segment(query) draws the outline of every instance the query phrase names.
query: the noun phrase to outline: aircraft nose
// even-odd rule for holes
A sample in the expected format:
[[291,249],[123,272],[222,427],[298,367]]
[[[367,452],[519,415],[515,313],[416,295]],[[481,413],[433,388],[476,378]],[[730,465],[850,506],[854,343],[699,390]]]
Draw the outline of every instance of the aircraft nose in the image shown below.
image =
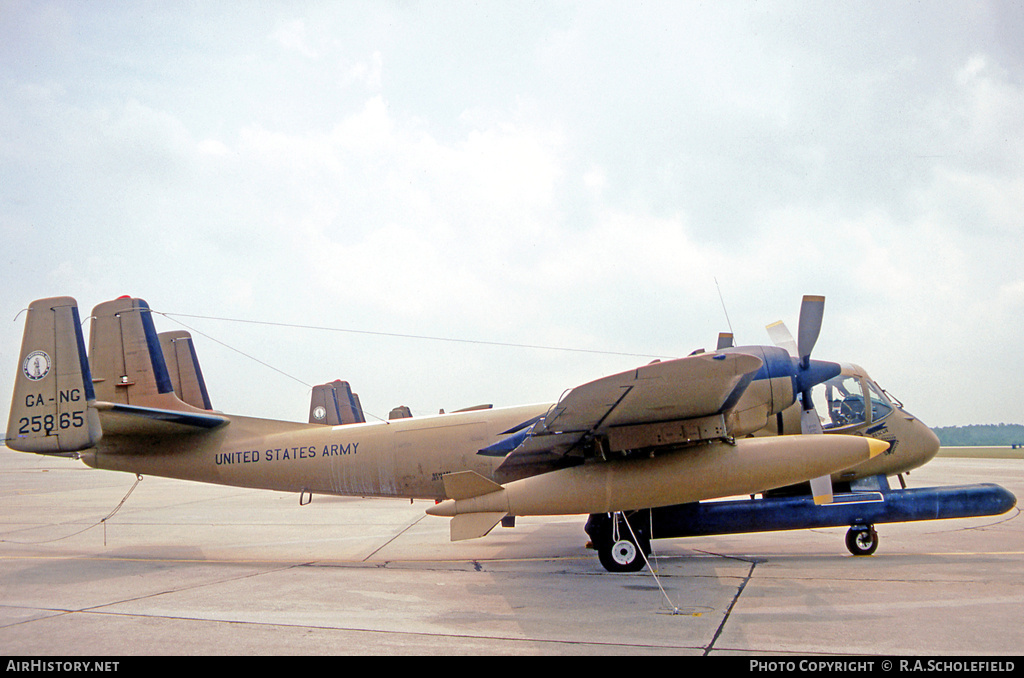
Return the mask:
[[929,428],[919,421],[917,423],[925,430],[926,434],[925,448],[929,460],[936,455],[941,445],[940,441],[935,433]]
[[940,447],[940,442],[937,436],[931,429],[918,419],[909,414],[907,415],[911,420],[911,426],[913,445],[915,456],[919,459],[918,466],[926,463],[935,457]]

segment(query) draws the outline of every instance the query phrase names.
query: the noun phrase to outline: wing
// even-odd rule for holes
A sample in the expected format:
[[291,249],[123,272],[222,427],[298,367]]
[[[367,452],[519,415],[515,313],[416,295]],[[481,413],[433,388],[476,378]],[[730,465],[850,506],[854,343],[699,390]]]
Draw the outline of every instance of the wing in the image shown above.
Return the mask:
[[724,416],[737,401],[763,363],[759,358],[744,354],[702,354],[679,359],[653,363],[636,369],[602,378],[572,389],[542,418],[526,428],[509,430],[510,437],[479,452],[485,455],[505,457],[497,472],[508,474],[530,467],[557,464],[565,461],[568,455],[596,444],[605,446],[602,450],[613,451],[682,444],[699,440],[727,437]]

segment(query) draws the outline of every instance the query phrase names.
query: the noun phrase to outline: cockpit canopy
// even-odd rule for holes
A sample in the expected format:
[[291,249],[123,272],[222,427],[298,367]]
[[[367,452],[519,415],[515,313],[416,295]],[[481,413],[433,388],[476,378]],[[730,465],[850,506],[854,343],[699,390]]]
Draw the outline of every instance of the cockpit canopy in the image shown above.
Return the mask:
[[894,406],[880,387],[860,370],[845,367],[842,374],[814,387],[812,394],[812,400],[822,419],[823,429],[827,430],[878,422],[893,412]]

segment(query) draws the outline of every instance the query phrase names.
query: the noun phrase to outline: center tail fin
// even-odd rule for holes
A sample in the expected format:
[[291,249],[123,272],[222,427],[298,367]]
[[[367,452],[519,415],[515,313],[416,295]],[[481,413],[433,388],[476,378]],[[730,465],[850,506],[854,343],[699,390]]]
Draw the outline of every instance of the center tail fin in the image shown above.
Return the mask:
[[67,454],[91,448],[98,442],[102,434],[99,418],[94,406],[96,399],[85,349],[76,299],[69,297],[56,297],[34,301],[28,308],[5,443],[10,449],[45,454]]
[[[177,394],[165,358],[160,338],[156,331],[149,305],[144,300],[125,296],[93,307],[90,337],[89,358],[98,401],[117,405],[203,414],[209,399],[200,392],[194,396],[183,393],[187,401]],[[184,367],[185,380],[197,389],[202,386],[201,377],[193,350],[189,356],[177,356],[177,350],[173,362],[179,373]]]
[[89,360],[93,373],[98,401],[145,406],[156,396],[174,392],[148,304],[140,299],[121,297],[93,307],[89,352]]

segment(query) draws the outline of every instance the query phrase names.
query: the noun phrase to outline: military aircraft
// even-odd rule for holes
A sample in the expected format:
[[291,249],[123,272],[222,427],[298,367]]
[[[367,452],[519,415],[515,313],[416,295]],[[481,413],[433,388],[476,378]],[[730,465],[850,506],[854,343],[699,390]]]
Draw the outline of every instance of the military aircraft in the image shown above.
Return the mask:
[[[617,538],[617,546],[601,560],[610,571],[638,570],[640,556],[649,552],[651,539],[848,526],[845,545],[854,556],[872,555],[880,544],[875,524],[996,515],[1009,511],[1017,503],[1014,495],[998,485],[990,484],[907,489],[902,475],[929,462],[939,450],[939,441],[932,431],[873,381],[862,367],[848,363],[818,363],[816,368],[808,364],[810,350],[816,340],[824,305],[823,297],[807,296],[802,303],[799,341],[795,341],[781,320],[766,327],[776,348],[761,346],[734,347],[732,333],[720,333],[716,351],[754,354],[765,362],[757,377],[787,372],[793,363],[816,371],[813,377],[793,380],[798,393],[792,405],[779,411],[751,436],[840,434],[871,437],[888,443],[885,452],[869,461],[811,481],[765,491],[759,497],[695,502],[634,512],[627,536]],[[617,528],[614,515],[591,514],[586,529],[596,542]],[[825,418],[819,417],[814,402],[825,402],[827,409]],[[899,477],[901,489],[890,488],[888,477]]]
[[[65,296],[34,301],[29,307],[5,444],[18,451],[75,456],[91,467],[205,482],[300,493],[390,497],[434,500],[428,514],[449,517],[452,540],[480,537],[517,516],[592,514],[587,529],[606,568],[617,571],[641,569],[650,549],[651,530],[663,515],[668,526],[685,508],[713,503],[704,500],[768,492],[813,481],[818,486],[889,451],[890,442],[836,430],[825,435],[805,429],[798,435],[764,435],[772,421],[781,428],[793,404],[811,413],[810,390],[842,375],[842,365],[810,359],[823,298],[805,298],[797,356],[777,347],[724,348],[642,366],[567,390],[558,403],[499,408],[484,406],[447,414],[412,417],[405,410],[387,421],[366,423],[351,388],[333,389],[337,425],[287,422],[228,415],[212,410],[190,337],[182,333],[157,334],[148,304],[126,296],[94,307],[88,355],[75,299]],[[649,518],[645,526],[626,517],[641,512]],[[902,440],[892,459],[912,448]],[[829,506],[830,487],[817,500]],[[321,413],[313,403],[311,421]]]
[[[812,482],[765,491],[760,498],[700,502],[629,512],[635,525],[615,524],[610,514],[592,514],[585,527],[595,542],[606,544],[598,551],[607,569],[620,572],[640,568],[650,551],[650,539],[737,533],[847,526],[846,546],[853,555],[872,555],[880,543],[874,524],[1001,514],[1015,506],[1015,496],[1000,487],[990,484],[907,490],[903,475],[933,459],[940,443],[932,431],[882,388],[859,365],[843,363],[825,367],[837,375],[812,387],[814,398],[800,394],[796,403],[775,415],[753,436],[819,433],[837,433],[874,437],[889,444],[884,453],[869,461]],[[313,388],[309,422],[336,425],[365,421],[357,398],[347,382],[339,380]],[[763,347],[734,348],[732,333],[720,333],[717,350],[750,352],[766,362],[782,360],[779,372],[787,371],[785,357],[776,350],[766,354]],[[775,344],[794,358],[800,356],[799,347],[781,320],[766,327]],[[821,297],[807,297],[803,305],[812,327],[818,324],[823,302]],[[392,409],[389,419],[413,416],[405,406]],[[812,401],[826,403],[826,417],[818,418]],[[890,489],[888,477],[898,477],[902,490]],[[832,495],[832,486],[842,489],[838,497]],[[508,516],[501,523],[515,524]],[[765,369],[763,379],[773,370]],[[618,526],[621,538],[613,533]]]

